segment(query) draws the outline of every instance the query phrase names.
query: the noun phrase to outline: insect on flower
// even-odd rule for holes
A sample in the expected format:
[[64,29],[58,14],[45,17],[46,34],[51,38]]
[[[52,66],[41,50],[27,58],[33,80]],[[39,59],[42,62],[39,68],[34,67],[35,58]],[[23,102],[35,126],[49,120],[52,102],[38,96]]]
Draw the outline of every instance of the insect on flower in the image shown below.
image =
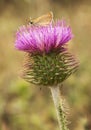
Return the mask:
[[48,13],[43,15],[37,18],[31,19],[30,17],[29,22],[29,24],[34,25],[46,26],[50,24],[51,22],[52,24],[53,18],[53,13],[51,12]]
[[31,83],[32,83],[45,86],[53,86],[61,83],[66,79],[73,73],[75,72],[78,66],[78,63],[73,56],[69,53],[67,48],[66,45],[73,37],[73,34],[70,26],[66,24],[66,21],[62,20],[52,21],[52,14],[51,12],[38,18],[33,20],[30,20],[30,24],[21,26],[17,31],[16,34],[15,46],[18,50],[26,52],[28,54],[26,59],[28,59],[25,64],[24,67],[24,71],[22,75],[22,78]]

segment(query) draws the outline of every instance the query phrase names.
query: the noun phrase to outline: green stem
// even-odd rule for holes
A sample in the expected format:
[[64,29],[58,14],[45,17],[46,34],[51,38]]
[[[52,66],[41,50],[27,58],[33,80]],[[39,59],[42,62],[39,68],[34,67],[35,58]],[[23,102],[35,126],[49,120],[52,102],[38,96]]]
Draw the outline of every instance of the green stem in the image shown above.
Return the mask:
[[63,105],[63,101],[60,95],[60,93],[59,86],[53,86],[55,87],[50,87],[50,88],[52,95],[52,96],[56,110],[57,114],[58,121],[60,129],[61,130],[69,130],[67,127],[67,123],[66,119],[65,112]]

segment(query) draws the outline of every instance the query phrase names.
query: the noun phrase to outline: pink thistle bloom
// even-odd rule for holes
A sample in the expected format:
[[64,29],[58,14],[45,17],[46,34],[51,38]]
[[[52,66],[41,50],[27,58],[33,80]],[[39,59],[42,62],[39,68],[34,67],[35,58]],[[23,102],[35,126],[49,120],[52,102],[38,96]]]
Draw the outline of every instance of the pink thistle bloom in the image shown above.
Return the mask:
[[71,26],[66,25],[65,21],[61,20],[63,21],[58,21],[53,24],[52,22],[50,25],[46,26],[35,26],[31,25],[25,26],[20,27],[17,32],[16,35],[15,47],[19,50],[27,52],[34,54],[38,53],[40,54],[44,54],[44,53],[46,54],[54,51],[58,51],[58,50],[60,51],[63,46],[70,40],[71,40],[73,36],[72,31],[70,27]]

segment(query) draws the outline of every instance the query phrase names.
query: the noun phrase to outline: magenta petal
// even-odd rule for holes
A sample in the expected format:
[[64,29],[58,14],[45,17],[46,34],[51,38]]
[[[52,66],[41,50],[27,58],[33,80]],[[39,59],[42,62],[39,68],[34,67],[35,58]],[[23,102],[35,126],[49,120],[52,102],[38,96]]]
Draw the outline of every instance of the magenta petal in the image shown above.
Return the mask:
[[46,26],[24,26],[20,27],[18,31],[16,33],[16,38],[15,45],[16,49],[23,51],[29,52],[32,53],[50,53],[50,51],[55,51],[57,47],[58,48],[61,49],[61,47],[65,44],[70,40],[71,40],[73,36],[70,26],[67,26],[65,22],[66,21],[58,21],[53,24]]

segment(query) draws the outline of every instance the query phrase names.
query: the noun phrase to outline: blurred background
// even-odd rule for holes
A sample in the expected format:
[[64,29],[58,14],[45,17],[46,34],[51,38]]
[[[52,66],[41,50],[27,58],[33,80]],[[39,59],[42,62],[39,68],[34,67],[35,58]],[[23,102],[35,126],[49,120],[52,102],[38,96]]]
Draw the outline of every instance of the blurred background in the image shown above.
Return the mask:
[[65,82],[61,90],[62,93],[67,100],[70,108],[70,112],[68,118],[70,121],[69,126],[70,130],[91,130],[91,49],[91,1],[89,0],[21,0],[0,0],[0,130],[48,130],[52,129],[53,130],[59,130],[57,122],[56,114],[49,89],[41,89],[38,87],[28,83],[19,77],[19,74],[22,68],[22,64],[24,57],[24,53],[17,51],[14,47],[15,33],[19,26],[26,24],[26,20],[31,16],[33,18],[40,16],[50,11],[52,11],[54,15],[54,19],[62,19],[62,18],[66,19],[71,26],[74,34],[74,38],[69,44],[69,48],[72,53],[76,55],[80,62],[79,70],[68,79]]

